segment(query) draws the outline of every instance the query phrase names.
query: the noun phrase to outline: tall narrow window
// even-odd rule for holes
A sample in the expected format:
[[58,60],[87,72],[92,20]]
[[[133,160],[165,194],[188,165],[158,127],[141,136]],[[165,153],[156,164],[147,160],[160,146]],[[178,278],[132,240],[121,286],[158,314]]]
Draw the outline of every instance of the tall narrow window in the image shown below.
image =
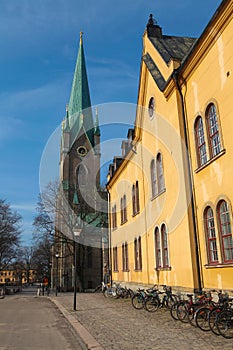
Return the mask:
[[118,256],[117,247],[113,247],[113,269],[114,271],[118,271]]
[[160,235],[159,230],[157,227],[155,230],[155,250],[156,264],[156,268],[160,268],[162,267],[161,258],[161,252]]
[[135,189],[135,185],[133,185],[132,188],[132,201],[133,215],[137,214],[136,213],[136,195],[135,191],[136,193]]
[[205,138],[203,124],[201,116],[197,117],[195,124],[195,132],[196,146],[197,156],[198,166],[200,166],[206,163],[207,161],[207,156]]
[[124,224],[127,220],[127,214],[126,199],[126,195],[122,195],[124,196],[122,197],[120,202],[121,204],[121,224]]
[[141,241],[141,237],[139,237],[138,240],[138,248],[139,260],[138,258],[139,262],[139,266],[138,266],[140,271],[141,269],[142,271],[142,252]]
[[121,220],[121,225],[124,221],[124,217],[123,204],[123,198],[121,198],[120,201],[120,206]]
[[161,228],[162,247],[163,266],[164,267],[169,267],[169,263],[168,250],[168,243],[167,230],[165,224],[163,224]]
[[123,198],[123,220],[124,218],[123,222],[126,222],[127,220],[127,206],[126,199],[126,195],[124,195]]
[[137,180],[136,183],[136,184],[132,186],[132,203],[133,211],[133,215],[137,215],[135,214],[139,213],[140,209],[140,205],[139,192],[139,185]]
[[127,242],[125,243],[123,243],[122,246],[122,271],[127,271],[129,270],[128,265],[128,246]]
[[218,255],[216,237],[215,227],[213,211],[211,207],[207,207],[204,212],[204,215],[205,229],[207,246],[208,262],[210,264],[218,263]]
[[156,196],[157,192],[157,183],[156,174],[155,161],[156,160],[152,159],[150,167],[151,177],[151,184],[152,194],[152,198]]
[[86,186],[87,182],[87,177],[88,173],[86,168],[82,163],[77,167],[76,174],[76,182],[79,188],[79,186]]
[[164,179],[163,172],[162,157],[160,153],[158,153],[156,160],[157,175],[157,179],[158,193],[162,192],[164,189]]
[[125,253],[124,244],[122,244],[122,271],[125,271]]
[[223,201],[220,201],[217,207],[219,226],[220,234],[221,238],[221,242],[222,254],[223,262],[233,262],[233,245],[232,234],[230,218],[230,213],[228,207],[228,205],[226,201],[222,200]]
[[214,104],[210,104],[207,109],[206,112],[206,118],[208,129],[208,134],[210,150],[210,156],[213,157],[219,153],[220,153],[221,149],[220,138],[219,132],[218,119],[215,105]]
[[142,269],[142,261],[141,244],[141,238],[140,236],[137,240],[135,237],[134,244],[134,249],[135,265],[135,270],[137,271]]
[[117,215],[116,210],[116,206],[115,204],[112,208],[112,228],[115,229],[117,228]]
[[138,181],[136,181],[135,190],[136,204],[135,202],[136,206],[136,213],[139,213],[140,209],[140,205],[139,190],[139,185]]

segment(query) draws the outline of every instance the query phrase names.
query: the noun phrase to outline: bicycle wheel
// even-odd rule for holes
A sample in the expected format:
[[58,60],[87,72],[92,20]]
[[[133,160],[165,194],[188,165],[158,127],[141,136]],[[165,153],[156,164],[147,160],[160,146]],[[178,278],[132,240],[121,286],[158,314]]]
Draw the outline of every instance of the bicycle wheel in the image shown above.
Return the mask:
[[196,326],[195,319],[195,315],[198,309],[197,310],[194,306],[190,306],[188,310],[188,319],[189,323],[193,326]]
[[173,305],[177,303],[177,296],[173,294],[169,294],[167,298],[165,304],[168,309],[171,309]]
[[210,309],[205,307],[204,307],[199,309],[198,309],[196,313],[195,314],[195,322],[198,328],[199,328],[203,331],[210,331],[209,322],[208,324]]
[[177,315],[177,309],[180,303],[181,302],[176,302],[178,303],[173,304],[171,308],[170,309],[170,313],[171,317],[175,320],[179,320],[178,316]]
[[154,297],[148,297],[145,302],[145,309],[149,312],[154,312],[158,310],[159,306],[159,304],[160,304],[158,299]]
[[189,304],[186,303],[186,302],[182,302],[178,304],[177,309],[177,316],[178,320],[179,320],[184,323],[188,323],[189,321],[188,312],[189,314]]
[[219,308],[215,308],[217,309],[214,309],[210,311],[208,321],[210,330],[211,330],[214,334],[219,336],[220,334],[216,325],[216,319],[221,310]]
[[229,339],[233,338],[233,311],[229,310],[225,310],[221,312],[220,312],[216,319],[216,325],[219,332],[223,337]]
[[140,294],[136,295],[134,295],[131,300],[132,304],[135,309],[143,309],[144,305],[144,299],[142,295]]
[[117,295],[117,289],[114,287],[109,287],[111,288],[107,288],[104,292],[104,296],[107,297],[115,298],[119,297]]

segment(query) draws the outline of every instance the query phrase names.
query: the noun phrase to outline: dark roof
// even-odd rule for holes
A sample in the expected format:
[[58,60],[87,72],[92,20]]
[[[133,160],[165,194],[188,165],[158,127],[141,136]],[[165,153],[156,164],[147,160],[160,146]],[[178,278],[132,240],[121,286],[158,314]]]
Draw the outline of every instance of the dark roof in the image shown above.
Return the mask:
[[145,63],[147,67],[147,68],[155,81],[157,85],[161,91],[164,89],[166,82],[160,71],[155,63],[152,59],[150,55],[147,52],[147,54],[142,57],[142,58]]
[[172,58],[181,61],[185,58],[188,53],[197,39],[196,38],[182,37],[181,37],[162,35],[162,38],[153,37],[149,37],[154,46],[158,51],[166,63],[168,64],[171,59]]

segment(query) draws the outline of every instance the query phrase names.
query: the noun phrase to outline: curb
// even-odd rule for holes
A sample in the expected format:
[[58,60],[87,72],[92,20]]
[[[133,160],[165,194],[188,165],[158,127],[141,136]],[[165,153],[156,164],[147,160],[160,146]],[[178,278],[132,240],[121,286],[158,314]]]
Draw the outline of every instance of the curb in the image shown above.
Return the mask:
[[88,350],[104,350],[104,349],[96,340],[86,329],[74,316],[70,314],[70,312],[55,299],[54,299],[50,297],[49,298],[57,307],[62,313],[63,315],[73,328],[80,338]]

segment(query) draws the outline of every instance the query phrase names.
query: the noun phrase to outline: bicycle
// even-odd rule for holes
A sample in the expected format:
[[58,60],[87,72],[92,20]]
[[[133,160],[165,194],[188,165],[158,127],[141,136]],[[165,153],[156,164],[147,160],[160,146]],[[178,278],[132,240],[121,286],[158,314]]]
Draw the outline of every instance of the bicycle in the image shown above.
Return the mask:
[[[217,292],[218,296],[218,301],[216,302],[210,301],[212,302],[208,305],[197,310],[195,314],[195,320],[197,327],[201,329],[203,331],[211,331],[217,335],[219,335],[219,333],[215,325],[215,321],[216,317],[222,310],[227,308],[229,304],[229,298],[227,294],[223,294],[221,290]],[[211,291],[215,293],[215,290]]]
[[207,293],[204,293],[197,296],[193,300],[193,294],[187,294],[188,300],[181,301],[177,307],[176,312],[177,310],[177,316],[180,321],[184,323],[188,323],[188,322],[193,325],[195,325],[194,320],[195,313],[196,313],[198,309],[205,306],[210,304],[212,299],[212,297],[211,296],[206,294]]
[[145,308],[145,303],[148,297],[150,296],[157,291],[157,285],[155,285],[151,288],[146,290],[144,289],[137,289],[133,296],[132,295],[131,300],[132,306],[136,309],[141,309]]
[[[154,312],[158,310],[160,308],[164,307],[168,309],[171,309],[174,304],[178,301],[178,296],[172,293],[171,287],[169,287],[165,285],[163,285],[163,286],[164,291],[162,292],[157,290],[157,291],[150,296],[149,296],[145,302],[145,309],[149,312]],[[163,295],[162,300],[159,295]]]

